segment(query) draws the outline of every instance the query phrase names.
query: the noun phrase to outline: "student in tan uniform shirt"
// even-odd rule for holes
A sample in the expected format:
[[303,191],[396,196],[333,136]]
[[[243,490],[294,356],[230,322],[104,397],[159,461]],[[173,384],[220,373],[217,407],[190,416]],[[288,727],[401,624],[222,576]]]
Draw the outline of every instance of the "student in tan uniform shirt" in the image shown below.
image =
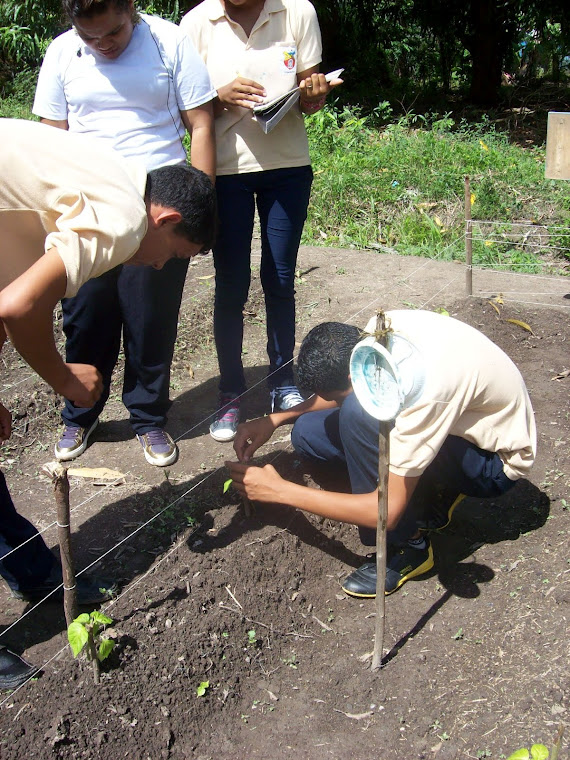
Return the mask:
[[[126,162],[100,142],[32,122],[0,119],[0,143],[5,147],[0,156],[0,348],[8,335],[15,348],[55,391],[73,400],[79,406],[91,406],[102,392],[101,375],[93,365],[65,363],[57,350],[53,334],[53,309],[62,297],[74,295],[82,284],[123,262],[160,268],[171,258],[190,258],[211,245],[215,230],[216,204],[212,181],[200,171],[184,166],[170,166],[147,173],[143,164]],[[35,602],[50,594],[50,601],[62,600],[62,568],[33,525],[16,511],[3,475],[0,471],[0,572],[17,598]],[[0,646],[0,688],[15,689],[38,671],[5,646]],[[77,580],[78,603],[93,605],[108,599],[116,586],[113,581],[83,574]],[[0,444],[11,435],[11,414],[0,402]]]
[[[445,527],[462,496],[496,497],[511,489],[518,479],[528,474],[536,455],[536,428],[531,402],[521,374],[507,355],[478,330],[453,318],[428,311],[387,311],[389,350],[398,367],[400,392],[404,400],[391,429],[388,489],[388,555],[385,593],[392,593],[405,582],[432,569],[434,562],[428,531]],[[236,488],[253,500],[281,504],[359,526],[362,543],[374,546],[378,504],[377,486],[379,421],[370,415],[354,392],[349,362],[352,350],[364,335],[357,327],[329,321],[314,328],[304,339],[297,360],[300,387],[314,395],[295,409],[240,424],[234,446],[241,463],[227,463]],[[262,468],[247,465],[256,450],[268,440],[277,427],[293,422],[292,442],[298,454],[348,471],[352,494],[328,492],[291,483],[281,478],[270,464]],[[342,590],[355,597],[374,597],[376,592],[376,560],[366,562],[345,580]],[[372,394],[381,404],[391,388],[380,381],[380,393]],[[441,502],[443,492],[449,500]],[[374,324],[365,331],[373,332]]]

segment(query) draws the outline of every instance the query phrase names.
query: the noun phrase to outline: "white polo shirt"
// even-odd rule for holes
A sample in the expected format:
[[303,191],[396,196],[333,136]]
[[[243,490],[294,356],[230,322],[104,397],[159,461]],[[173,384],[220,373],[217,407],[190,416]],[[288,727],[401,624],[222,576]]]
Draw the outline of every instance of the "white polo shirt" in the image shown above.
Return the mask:
[[68,121],[69,130],[97,137],[104,140],[127,158],[134,157],[144,160],[148,171],[162,166],[186,162],[186,152],[182,143],[186,131],[179,113],[201,106],[216,97],[204,62],[186,35],[174,24],[158,17],[141,14],[141,20],[135,25],[128,46],[117,59],[107,60],[97,55],[81,39],[73,29],[57,37],[48,48],[40,71],[32,112],[43,118]]
[[146,183],[146,171],[143,162],[123,159],[99,140],[31,121],[0,119],[0,144],[7,147],[0,154],[0,290],[26,271],[48,250],[55,247],[63,261],[67,276],[66,297],[72,297],[87,280],[98,276],[131,258],[138,249],[147,229],[147,216],[144,195]]
[[[216,90],[241,76],[252,79],[265,87],[268,100],[285,93],[297,84],[297,74],[318,65],[322,58],[321,35],[315,10],[309,0],[267,0],[248,38],[242,27],[227,15],[220,0],[205,0],[183,17],[180,26],[190,37],[205,62]],[[292,108],[269,134],[265,134],[249,109],[235,106],[226,108],[216,120],[217,162],[217,175],[224,175],[280,168],[304,166],[310,163],[308,143],[302,114],[298,108]]]

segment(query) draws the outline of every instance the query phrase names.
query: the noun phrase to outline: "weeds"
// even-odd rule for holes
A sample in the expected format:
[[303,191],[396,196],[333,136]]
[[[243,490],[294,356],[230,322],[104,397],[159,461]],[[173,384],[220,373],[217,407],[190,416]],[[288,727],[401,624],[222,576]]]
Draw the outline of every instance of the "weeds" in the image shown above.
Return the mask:
[[304,239],[306,243],[387,249],[400,253],[450,260],[464,258],[464,175],[472,177],[472,218],[504,223],[502,228],[479,229],[474,246],[474,265],[495,266],[529,272],[542,271],[541,253],[554,251],[562,264],[569,258],[570,242],[570,205],[564,184],[544,179],[544,148],[522,148],[509,142],[508,135],[498,131],[485,119],[479,124],[456,123],[449,114],[409,114],[380,131],[356,109],[340,111],[327,107],[307,121],[315,179]]
[[[391,113],[388,103],[380,103],[370,117],[363,116],[359,108],[328,106],[306,120],[315,177],[303,239],[304,244],[365,248],[445,260],[464,260],[464,176],[470,175],[472,190],[472,218],[488,223],[474,225],[473,262],[476,267],[504,268],[533,273],[544,271],[544,254],[548,254],[550,270],[559,272],[570,259],[570,197],[565,183],[544,179],[544,146],[521,147],[510,142],[508,133],[498,131],[486,117],[477,124],[455,121],[450,114],[408,114],[379,130],[378,120],[385,122]],[[0,117],[29,118],[37,72],[25,71],[15,77],[8,96],[1,100]],[[296,285],[304,281],[300,273]]]

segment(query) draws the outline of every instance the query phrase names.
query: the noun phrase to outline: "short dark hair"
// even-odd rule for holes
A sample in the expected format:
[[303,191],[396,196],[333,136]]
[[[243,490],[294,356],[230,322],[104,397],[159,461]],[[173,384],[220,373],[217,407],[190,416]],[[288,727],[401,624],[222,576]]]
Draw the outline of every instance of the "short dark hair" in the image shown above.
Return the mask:
[[299,386],[306,393],[314,393],[319,394],[346,390],[350,387],[349,372],[349,361],[352,350],[362,337],[362,332],[355,326],[338,322],[326,322],[318,325],[311,330],[304,339],[299,350],[297,373]]
[[170,165],[150,171],[147,176],[145,199],[155,204],[176,210],[181,214],[182,218],[173,231],[191,242],[201,244],[204,251],[211,249],[215,241],[218,225],[216,195],[214,186],[207,174],[195,168],[185,165]]
[[[65,14],[72,23],[75,18],[91,18],[104,13],[110,8],[113,8],[120,13],[130,11],[131,4],[130,0],[62,0],[62,7]],[[139,19],[138,11],[134,10],[132,16],[133,23],[137,23]]]

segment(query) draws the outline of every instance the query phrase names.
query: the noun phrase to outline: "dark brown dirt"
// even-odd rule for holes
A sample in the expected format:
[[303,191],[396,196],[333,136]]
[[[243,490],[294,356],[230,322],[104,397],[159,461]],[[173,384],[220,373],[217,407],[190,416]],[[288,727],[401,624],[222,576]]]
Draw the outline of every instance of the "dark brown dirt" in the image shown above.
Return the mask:
[[[105,665],[101,686],[95,687],[87,664],[74,661],[65,646],[64,619],[57,606],[44,604],[33,611],[0,588],[0,639],[44,669],[42,677],[14,693],[0,696],[0,756],[8,760],[35,755],[41,758],[190,758],[209,759],[288,758],[363,760],[376,756],[403,759],[501,758],[538,740],[551,746],[558,727],[569,723],[570,536],[568,279],[475,274],[475,297],[463,295],[463,267],[361,252],[302,249],[297,289],[299,337],[320,320],[337,319],[363,324],[376,307],[442,308],[482,330],[514,359],[527,381],[539,426],[539,457],[530,479],[496,502],[465,500],[448,529],[433,538],[437,562],[434,573],[406,585],[386,602],[385,668],[371,672],[375,604],[345,597],[339,583],[363,559],[356,529],[281,508],[260,508],[248,519],[232,490],[222,496],[223,462],[232,450],[209,439],[206,419],[216,404],[216,361],[210,338],[212,270],[207,258],[194,263],[188,281],[172,378],[171,432],[178,438],[182,457],[167,473],[145,464],[115,392],[93,444],[76,465],[113,468],[125,474],[118,485],[95,485],[93,480],[71,476],[75,555],[78,568],[102,558],[96,570],[121,579],[124,591],[108,608],[119,644]],[[3,400],[16,416],[14,437],[0,458],[18,508],[43,529],[54,521],[51,485],[41,471],[56,438],[59,402],[9,349],[4,353]],[[255,278],[247,317],[248,413],[252,417],[267,411],[262,298]],[[346,484],[295,460],[285,428],[259,453],[285,476],[313,486],[342,490]],[[56,544],[54,529],[45,532],[49,546]],[[209,684],[201,697],[196,690],[203,681]],[[527,322],[531,332],[508,319]],[[502,294],[494,308],[487,299]]]

